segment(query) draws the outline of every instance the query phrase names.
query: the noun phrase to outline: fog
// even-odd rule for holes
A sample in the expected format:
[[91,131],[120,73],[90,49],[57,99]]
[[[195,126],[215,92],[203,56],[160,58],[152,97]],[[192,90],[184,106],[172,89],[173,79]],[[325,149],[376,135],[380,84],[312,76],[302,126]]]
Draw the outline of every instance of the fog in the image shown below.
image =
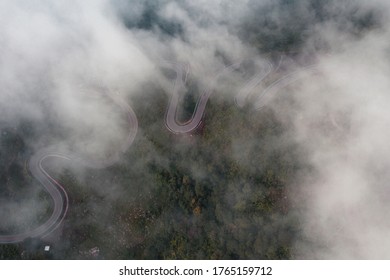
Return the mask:
[[[128,199],[136,209],[138,196],[146,196],[159,187],[152,185],[154,175],[144,169],[150,162],[169,169],[169,160],[148,137],[149,129],[164,129],[164,112],[148,103],[139,105],[152,96],[162,95],[167,108],[175,77],[164,73],[168,63],[188,63],[190,71],[186,89],[191,90],[190,81],[198,90],[214,86],[211,102],[217,98],[231,102],[248,85],[237,110],[257,118],[259,108],[265,106],[285,128],[279,139],[268,139],[261,151],[265,161],[276,146],[299,145],[299,156],[309,168],[287,182],[289,204],[299,213],[299,236],[292,243],[292,257],[303,259],[386,259],[390,257],[388,237],[390,224],[387,219],[389,191],[387,187],[390,149],[386,147],[390,140],[390,114],[388,109],[390,84],[389,4],[385,1],[322,1],[308,0],[286,1],[257,0],[233,1],[228,0],[196,1],[183,0],[135,1],[118,0],[78,1],[0,1],[0,112],[2,129],[17,127],[26,120],[32,123],[34,134],[27,137],[26,144],[31,154],[49,146],[61,151],[99,160],[116,153],[126,137],[129,129],[124,110],[113,101],[113,95],[131,106],[135,103],[149,114],[137,116],[140,122],[135,143],[147,150],[119,159],[119,164],[132,166],[132,172],[150,183],[134,181],[125,187],[120,180],[106,184],[114,175],[104,170],[91,179],[91,171],[77,167],[73,172],[80,182],[79,186],[87,191],[92,189],[105,199],[104,209],[97,210],[103,217],[90,219],[104,226],[110,222],[110,209],[124,194],[126,188],[134,189],[134,196]],[[42,215],[44,206],[38,203],[42,198],[37,191],[25,191],[23,201],[0,201],[1,224],[3,228],[22,227],[36,215]],[[253,162],[251,149],[258,144],[252,135],[234,135],[233,129],[230,159],[251,170],[264,162]],[[251,193],[237,187],[233,179],[221,197],[232,210],[238,201],[250,201]],[[297,81],[266,91],[267,86],[292,73],[301,73],[309,65],[315,70],[298,77]],[[162,215],[148,231],[156,237],[172,215],[180,217],[171,209]],[[203,164],[188,166],[183,163],[191,178],[202,180],[208,176]],[[141,234],[127,231],[118,234],[125,244],[134,246],[143,242]],[[217,206],[215,211],[222,222],[220,233],[233,225],[230,212]],[[266,61],[272,64],[274,71],[263,80],[247,85],[251,78],[265,71]],[[215,77],[229,65],[244,61],[237,70],[225,74],[215,83]],[[148,117],[157,120],[152,127],[142,127]],[[101,204],[90,201],[86,208],[100,208]],[[59,176],[64,170],[53,165],[51,169]],[[4,170],[13,159],[2,158]],[[26,184],[35,190],[38,184],[27,180]],[[29,155],[19,155],[16,160],[25,161]],[[229,127],[241,126],[233,118]],[[79,224],[90,218],[85,216]],[[91,181],[93,186],[85,187]]]

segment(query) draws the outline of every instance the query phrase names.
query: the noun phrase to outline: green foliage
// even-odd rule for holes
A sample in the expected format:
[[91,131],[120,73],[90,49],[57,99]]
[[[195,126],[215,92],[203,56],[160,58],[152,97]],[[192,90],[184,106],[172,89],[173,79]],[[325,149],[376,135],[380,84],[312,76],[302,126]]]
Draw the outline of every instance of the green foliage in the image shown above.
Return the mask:
[[[164,117],[168,98],[151,85],[147,85],[152,95],[138,95],[132,100],[140,125],[140,131],[130,149],[117,164],[103,170],[82,170],[82,179],[78,178],[76,170],[71,167],[56,177],[68,191],[70,205],[53,258],[160,259],[287,259],[291,257],[291,247],[298,234],[297,215],[288,202],[288,186],[294,182],[298,171],[304,168],[296,145],[291,141],[286,141],[288,129],[276,116],[272,110],[266,109],[260,112],[244,111],[235,107],[233,103],[217,97],[210,99],[202,126],[193,135],[173,135],[164,127]],[[13,247],[4,247],[3,256],[16,257],[21,253]],[[100,253],[96,256],[91,253],[97,246]],[[14,172],[22,172],[17,167]]]
[[12,260],[21,259],[21,251],[19,246],[14,244],[3,244],[1,245],[0,246],[0,259],[3,260],[7,259],[8,260]]

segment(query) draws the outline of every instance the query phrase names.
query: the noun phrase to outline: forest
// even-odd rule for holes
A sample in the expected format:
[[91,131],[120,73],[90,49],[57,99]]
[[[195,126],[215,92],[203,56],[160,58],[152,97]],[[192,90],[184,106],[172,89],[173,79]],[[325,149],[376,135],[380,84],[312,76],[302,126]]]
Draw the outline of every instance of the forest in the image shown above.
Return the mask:
[[[278,120],[273,110],[267,109],[256,111],[247,108],[241,109],[235,106],[234,101],[216,93],[209,101],[202,124],[194,134],[174,135],[165,128],[164,117],[168,99],[155,85],[148,85],[152,94],[147,96],[139,94],[133,98],[132,102],[141,130],[135,141],[120,162],[104,170],[86,170],[81,180],[70,168],[56,174],[68,192],[70,202],[69,211],[64,221],[61,236],[53,245],[52,258],[93,258],[89,251],[95,247],[99,248],[99,258],[112,259],[285,259],[293,257],[292,246],[299,233],[299,207],[291,203],[289,186],[294,184],[299,173],[306,168],[300,158],[299,146],[286,139],[288,124]],[[16,197],[23,202],[23,193],[30,189],[33,181],[22,167],[29,154],[27,142],[35,135],[31,124],[23,123],[13,129],[2,130],[2,158],[13,158],[11,165],[3,169],[2,180],[13,182],[7,193],[2,188],[2,196]],[[20,254],[32,245],[0,245],[0,257],[5,258],[38,257],[33,254]],[[183,119],[189,116],[197,97],[194,90],[184,101]],[[42,217],[36,218],[35,225],[46,217],[42,212]],[[50,208],[47,203],[45,212],[50,213]],[[46,198],[42,190],[41,197]],[[150,114],[150,107],[155,113]],[[46,257],[40,252],[39,257]]]
[[[208,102],[201,124],[194,133],[182,135],[173,134],[165,126],[165,116],[170,96],[159,85],[151,82],[126,95],[138,119],[139,129],[134,142],[115,165],[100,170],[69,166],[59,169],[55,165],[44,167],[64,186],[69,197],[69,210],[60,228],[46,239],[29,239],[17,244],[0,244],[0,259],[298,259],[303,257],[296,253],[295,247],[298,242],[308,242],[302,231],[302,218],[306,196],[299,196],[300,178],[313,172],[304,149],[293,137],[294,127],[291,122],[299,112],[299,104],[294,104],[293,87],[286,87],[273,101],[272,106],[266,106],[261,110],[254,110],[250,104],[240,109],[235,105],[233,93],[215,90]],[[34,228],[49,217],[53,204],[48,195],[28,171],[27,163],[34,151],[51,143],[67,132],[51,123],[49,118],[47,123],[38,123],[24,118],[16,123],[1,123],[0,140],[0,205],[7,205],[12,201],[10,208],[1,208],[9,213],[24,205],[36,209],[32,211],[21,211],[23,223],[13,223],[4,218],[0,224],[0,234],[9,234]],[[306,41],[316,29],[309,29],[313,19],[302,13],[295,1],[281,1],[276,5],[262,6],[237,27],[242,40],[258,51],[259,56],[299,55]],[[138,21],[123,19],[126,29],[159,30],[162,35],[186,39],[182,25],[159,18],[158,7],[147,1],[147,7]],[[359,36],[378,25],[376,10],[359,15],[353,10],[348,18],[336,18],[341,30],[348,27],[353,36]],[[199,95],[199,86],[195,80],[182,100],[179,119],[183,121],[190,118]],[[323,23],[328,20],[326,1],[308,1],[315,12],[315,21]],[[275,9],[279,10],[282,23],[270,15]],[[267,82],[271,84],[278,76],[271,76]],[[288,106],[288,115],[279,114]],[[49,253],[43,250],[48,244],[51,248]]]

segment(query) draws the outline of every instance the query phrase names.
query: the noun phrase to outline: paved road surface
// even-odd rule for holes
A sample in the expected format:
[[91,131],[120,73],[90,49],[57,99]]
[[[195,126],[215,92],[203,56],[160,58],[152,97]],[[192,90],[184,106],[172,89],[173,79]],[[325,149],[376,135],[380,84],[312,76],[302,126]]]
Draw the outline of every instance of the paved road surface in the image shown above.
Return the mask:
[[68,161],[73,164],[81,164],[84,166],[91,168],[103,168],[113,164],[119,159],[120,155],[128,149],[134,140],[138,128],[138,124],[136,116],[130,106],[115,93],[109,95],[114,102],[127,113],[129,125],[129,132],[123,144],[120,148],[117,154],[103,161],[99,161],[81,158],[79,156],[68,154],[70,155],[63,154],[56,152],[56,147],[46,148],[40,150],[31,157],[28,167],[32,175],[45,189],[53,200],[53,209],[50,217],[45,222],[34,229],[26,232],[7,235],[0,235],[0,243],[15,243],[20,242],[27,238],[44,237],[51,233],[60,225],[64,218],[68,209],[68,197],[64,187],[47,173],[43,166],[43,164],[46,160],[55,158],[58,160],[63,160]]

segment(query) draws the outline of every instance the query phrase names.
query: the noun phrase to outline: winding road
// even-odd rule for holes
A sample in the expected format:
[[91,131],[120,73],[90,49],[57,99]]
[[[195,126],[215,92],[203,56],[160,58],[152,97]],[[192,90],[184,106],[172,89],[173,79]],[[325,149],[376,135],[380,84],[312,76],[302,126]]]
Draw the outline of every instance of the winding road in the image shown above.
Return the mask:
[[188,133],[196,129],[200,124],[203,117],[207,102],[209,98],[212,93],[216,83],[219,77],[227,74],[233,71],[239,67],[240,63],[236,63],[229,66],[214,77],[212,85],[208,86],[208,88],[204,90],[195,106],[194,112],[191,118],[185,123],[181,123],[177,121],[177,116],[178,108],[180,97],[184,94],[185,84],[188,74],[190,68],[185,65],[187,64],[182,65],[178,64],[173,64],[176,72],[176,78],[173,89],[169,105],[167,110],[166,117],[166,126],[170,131],[174,133],[181,134]]
[[80,164],[89,168],[105,168],[117,162],[120,157],[121,153],[125,152],[131,145],[136,135],[138,127],[138,122],[135,114],[131,107],[115,93],[108,95],[120,108],[126,112],[130,128],[126,138],[118,152],[108,159],[101,161],[90,159],[81,158],[78,156],[69,154],[69,155],[56,152],[59,149],[55,147],[41,149],[30,158],[28,166],[32,176],[43,186],[53,200],[53,209],[50,217],[45,222],[34,229],[21,233],[6,235],[0,235],[0,243],[16,243],[21,242],[27,238],[44,237],[55,231],[62,222],[68,210],[68,197],[64,188],[60,183],[50,176],[43,166],[43,163],[49,159],[54,158],[69,161],[69,163]]
[[[122,153],[126,151],[132,144],[137,133],[138,126],[138,122],[135,114],[131,107],[116,93],[111,92],[108,95],[113,101],[117,105],[126,113],[129,124],[129,129],[127,137],[118,151],[115,155],[103,161],[82,158],[78,156],[70,154],[65,154],[56,152],[56,147],[46,148],[40,150],[32,156],[29,162],[29,169],[32,175],[45,189],[53,200],[53,209],[51,215],[45,222],[34,229],[21,233],[6,235],[0,235],[0,243],[15,243],[20,242],[29,237],[45,237],[54,231],[62,222],[68,210],[68,196],[63,186],[48,174],[42,165],[46,160],[54,158],[66,161],[73,164],[79,164],[91,168],[103,168],[111,165],[118,161]],[[180,98],[185,93],[185,85],[190,69],[189,64],[171,63],[165,63],[164,67],[170,67],[174,69],[176,73],[176,77],[174,81],[171,97],[166,113],[165,120],[166,127],[173,133],[181,134],[188,133],[195,130],[200,124],[202,120],[208,100],[214,90],[219,78],[232,72],[240,67],[241,61],[226,67],[214,77],[213,83],[204,90],[196,104],[194,111],[191,118],[187,122],[183,123],[177,121],[177,115]],[[288,85],[294,82],[307,77],[316,70],[316,66],[310,66],[299,70],[277,80],[260,93],[256,100],[254,107],[259,110],[263,107],[269,97]],[[247,81],[240,89],[235,99],[237,105],[241,107],[244,106],[252,92],[261,84],[263,80],[273,72],[277,71],[281,62],[281,58],[278,66],[275,68],[271,62],[266,62],[262,70]]]

